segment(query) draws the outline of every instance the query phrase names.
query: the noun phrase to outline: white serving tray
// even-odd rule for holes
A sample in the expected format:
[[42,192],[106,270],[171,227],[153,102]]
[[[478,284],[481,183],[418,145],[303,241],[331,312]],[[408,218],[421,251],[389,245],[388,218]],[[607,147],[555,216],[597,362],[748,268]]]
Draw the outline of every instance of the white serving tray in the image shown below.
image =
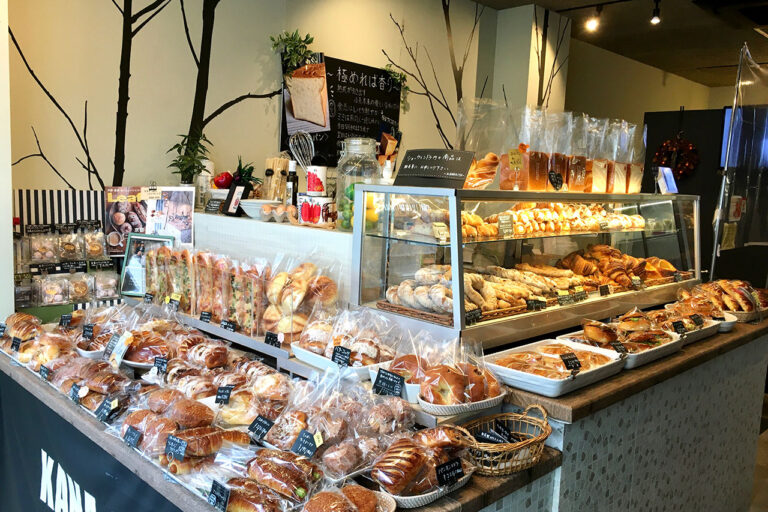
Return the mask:
[[718,332],[723,333],[731,332],[735,323],[737,322],[737,318],[730,313],[724,311],[723,316],[724,320],[720,321],[718,328]]
[[433,404],[424,400],[419,395],[418,403],[425,412],[438,416],[443,416],[454,415],[483,410],[498,406],[502,403],[506,392],[503,392],[498,396],[480,401],[451,405],[445,405]]
[[691,343],[699,341],[715,334],[719,332],[720,321],[716,321],[709,319],[705,319],[705,322],[701,329],[700,329],[686,333],[683,337],[683,346],[687,345]]
[[[485,362],[502,381],[509,386],[550,397],[557,397],[616,374],[620,372],[625,362],[624,357],[616,352],[598,348],[583,344],[566,340],[554,340],[549,339],[484,356]],[[512,353],[534,350],[536,347],[553,343],[560,343],[577,350],[589,351],[608,356],[613,361],[597,368],[579,373],[564,379],[552,379],[508,368],[495,364],[495,360]]]
[[[673,337],[672,341],[651,349],[637,353],[627,353],[625,361],[624,369],[632,369],[667,356],[680,350],[685,345],[686,340],[675,333],[668,333]],[[557,336],[557,340],[570,340],[575,337],[576,338],[583,337],[583,331],[577,331],[575,332]],[[574,341],[584,346],[591,346],[577,341]]]
[[433,502],[449,493],[454,491],[464,486],[470,479],[475,469],[470,469],[464,476],[451,486],[440,488],[425,494],[413,496],[405,496],[393,495],[381,490],[383,495],[393,498],[399,508],[416,508],[425,506]]
[[[405,383],[403,397],[406,400],[410,403],[415,404],[419,403],[420,384]],[[375,367],[369,367],[369,376],[372,383],[375,383],[379,368],[382,368],[388,371],[390,364],[389,360],[388,362],[381,363]]]
[[[291,347],[293,354],[298,360],[324,371],[330,369],[338,371],[340,367],[338,364],[323,356],[307,350],[299,346],[298,342],[292,342]],[[378,363],[380,364],[358,367],[350,367],[362,382],[370,378],[369,370],[377,371],[377,369],[382,363]]]

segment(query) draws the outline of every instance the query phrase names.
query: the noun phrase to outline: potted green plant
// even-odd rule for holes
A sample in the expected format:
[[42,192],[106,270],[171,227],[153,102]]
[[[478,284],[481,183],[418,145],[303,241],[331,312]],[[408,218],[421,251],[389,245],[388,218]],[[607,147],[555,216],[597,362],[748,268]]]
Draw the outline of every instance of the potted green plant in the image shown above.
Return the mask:
[[286,31],[276,36],[270,36],[273,51],[278,52],[281,56],[282,67],[284,76],[288,76],[295,70],[301,66],[315,61],[314,53],[309,49],[309,45],[313,43],[314,38],[309,34],[301,37],[297,29],[293,33]]
[[193,148],[189,145],[188,136],[184,135],[179,135],[181,141],[172,146],[167,152],[170,153],[175,152],[175,158],[168,167],[176,169],[171,172],[180,175],[182,184],[193,184],[196,176],[200,174],[205,168],[204,162],[207,158],[209,151],[208,147],[211,143],[203,133]]
[[252,163],[243,164],[241,156],[238,156],[238,164],[233,176],[233,183],[239,185],[243,185],[247,183],[251,185],[255,193],[254,197],[261,197],[261,186],[263,182],[261,178],[253,176],[254,168]]

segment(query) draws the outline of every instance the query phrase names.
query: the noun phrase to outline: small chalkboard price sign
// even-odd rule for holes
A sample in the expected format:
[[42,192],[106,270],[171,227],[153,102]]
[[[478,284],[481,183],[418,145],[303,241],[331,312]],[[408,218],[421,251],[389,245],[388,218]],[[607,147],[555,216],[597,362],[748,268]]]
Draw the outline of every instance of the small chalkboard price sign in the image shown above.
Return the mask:
[[468,151],[429,149],[421,150],[407,150],[403,159],[394,182],[394,186],[413,186],[450,188],[459,189],[463,187],[468,172],[471,165],[474,154]]
[[257,440],[260,440],[264,438],[274,425],[274,422],[267,418],[260,415],[259,414],[249,426],[248,429],[251,433],[252,437]]
[[335,346],[332,355],[331,360],[335,363],[342,367],[350,366],[351,349],[340,346]]
[[401,396],[404,385],[404,378],[401,376],[392,372],[379,368],[373,387],[373,392],[380,395]]
[[314,436],[309,431],[302,429],[293,445],[291,447],[290,451],[296,454],[311,458],[317,449]]
[[560,355],[561,358],[567,370],[581,370],[581,363],[576,355],[572,352],[568,352]]
[[460,458],[456,458],[448,461],[435,467],[436,478],[439,486],[443,487],[453,485],[464,476],[464,473]]

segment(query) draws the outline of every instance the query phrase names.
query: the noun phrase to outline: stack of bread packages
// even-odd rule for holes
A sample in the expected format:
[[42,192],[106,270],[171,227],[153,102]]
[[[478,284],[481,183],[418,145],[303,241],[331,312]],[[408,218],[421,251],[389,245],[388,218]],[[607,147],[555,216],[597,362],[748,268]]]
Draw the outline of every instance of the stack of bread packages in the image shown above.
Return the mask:
[[456,149],[471,151],[474,155],[471,165],[464,184],[463,188],[480,190],[488,187],[494,182],[500,161],[498,153],[503,146],[506,134],[509,129],[509,115],[506,106],[488,99],[478,98],[462,98],[458,108]]
[[308,323],[298,342],[299,347],[330,359],[332,359],[336,347],[343,347],[350,351],[349,366],[354,367],[370,366],[391,360],[402,337],[402,332],[397,323],[382,314],[370,309],[346,310],[331,315],[328,308],[315,306]]

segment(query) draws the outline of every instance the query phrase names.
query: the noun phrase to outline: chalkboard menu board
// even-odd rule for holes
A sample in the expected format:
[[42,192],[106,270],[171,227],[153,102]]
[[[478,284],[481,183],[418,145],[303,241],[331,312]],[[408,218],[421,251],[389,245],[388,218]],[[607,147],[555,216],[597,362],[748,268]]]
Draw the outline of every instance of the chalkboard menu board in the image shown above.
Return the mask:
[[[369,137],[379,141],[383,132],[395,135],[398,130],[400,106],[400,86],[385,70],[316,54],[317,63],[300,68],[288,79],[289,85],[284,87],[281,136],[281,150],[288,150],[289,136],[299,130],[307,131],[312,137],[317,157],[329,166],[336,166],[344,139],[352,137]],[[324,65],[325,85],[318,79]]]
[[407,150],[395,178],[394,186],[420,186],[425,187],[462,188],[474,156],[474,152],[453,150],[425,149],[421,150]]

